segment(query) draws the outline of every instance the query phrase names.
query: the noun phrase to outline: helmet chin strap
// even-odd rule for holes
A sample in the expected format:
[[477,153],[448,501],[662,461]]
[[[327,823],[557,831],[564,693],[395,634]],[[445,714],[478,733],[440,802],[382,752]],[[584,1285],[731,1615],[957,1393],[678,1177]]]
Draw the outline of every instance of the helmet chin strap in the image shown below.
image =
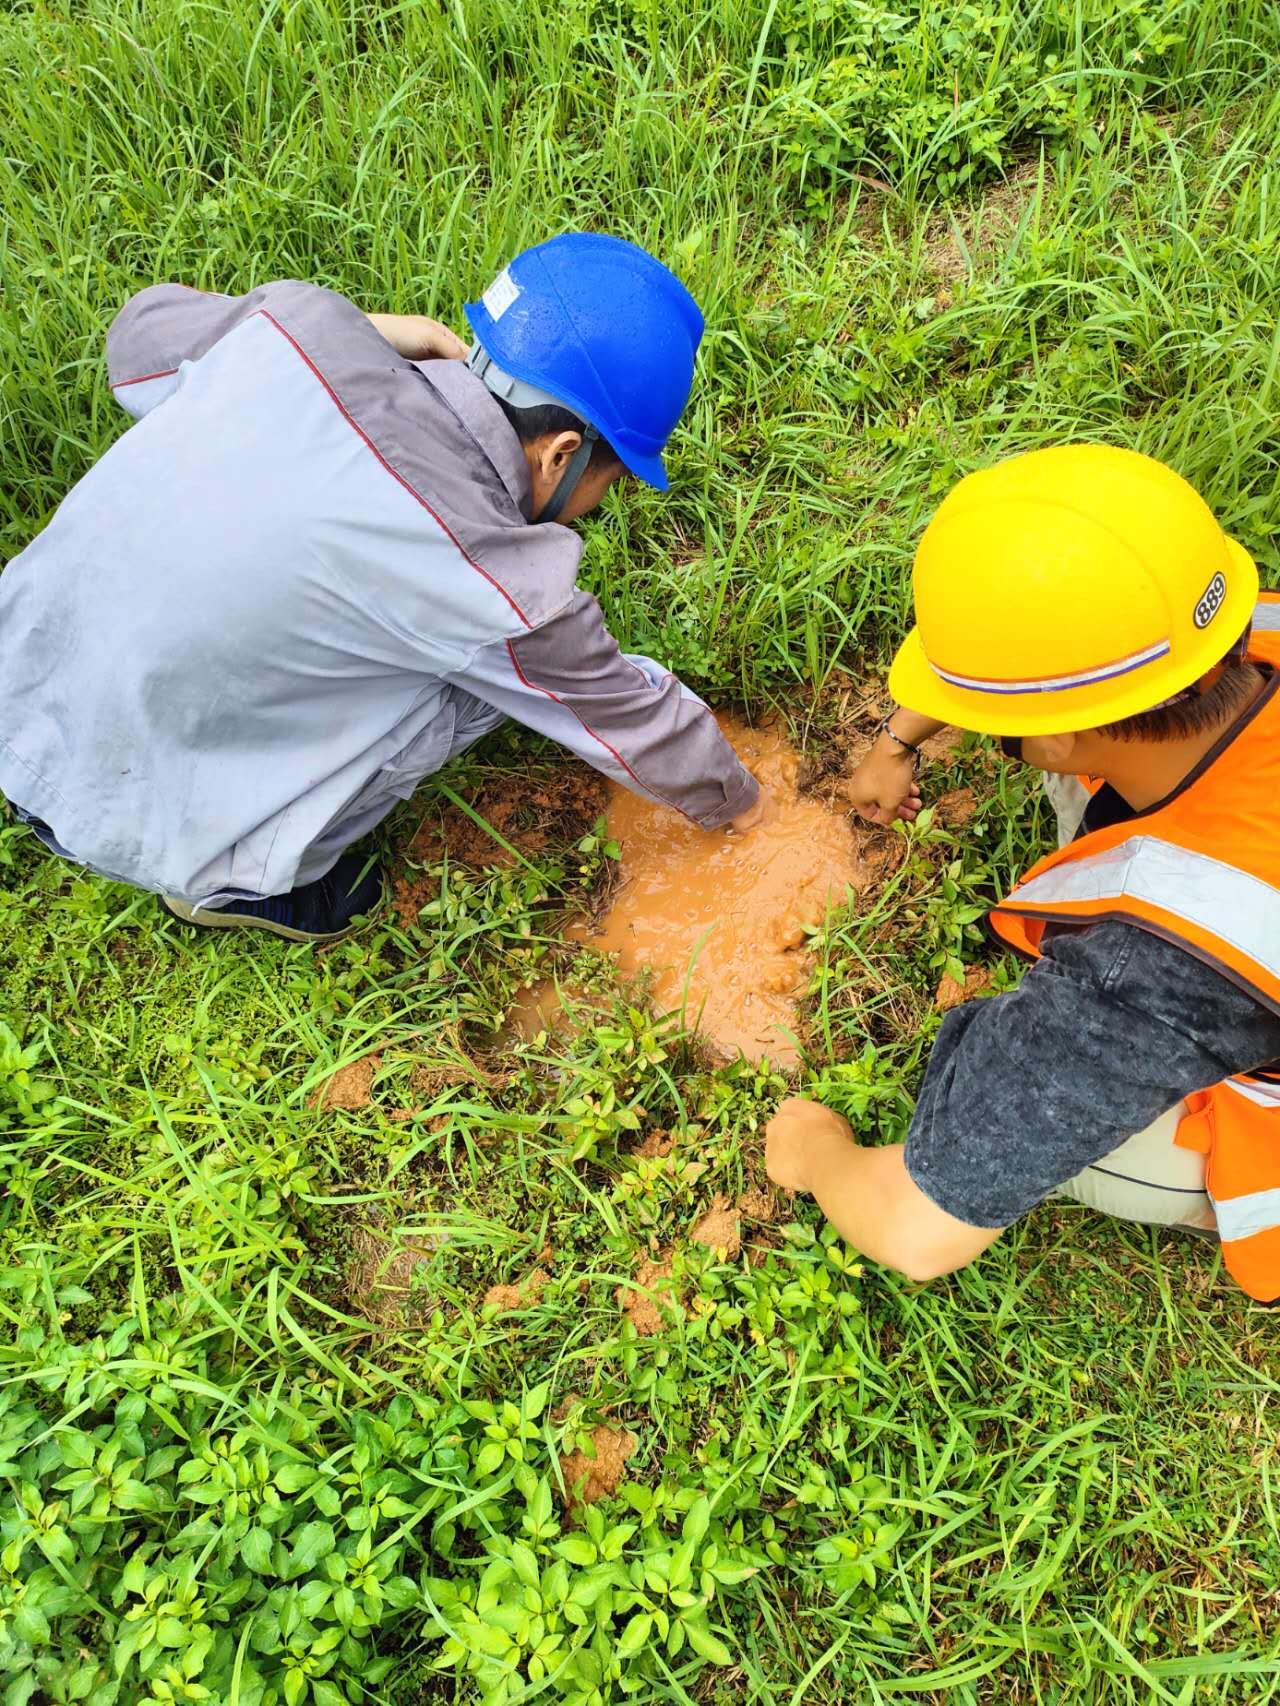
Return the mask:
[[[516,378],[497,366],[477,342],[469,352],[466,364],[482,381],[492,394],[517,409],[551,405],[562,409],[566,406],[549,393]],[[600,436],[594,426],[584,422],[582,430],[582,442],[574,452],[553,492],[535,519],[539,523],[557,521],[584,474]]]
[[553,522],[557,520],[577,487],[590,461],[598,436],[594,428],[585,425],[582,442],[573,453],[556,487],[541,510],[534,519],[538,522]]

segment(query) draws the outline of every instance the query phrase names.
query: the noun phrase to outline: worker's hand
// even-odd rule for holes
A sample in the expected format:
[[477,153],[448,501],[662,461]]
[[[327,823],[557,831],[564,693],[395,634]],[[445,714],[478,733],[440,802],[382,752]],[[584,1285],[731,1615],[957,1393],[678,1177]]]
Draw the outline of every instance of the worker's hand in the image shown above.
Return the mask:
[[913,822],[921,809],[922,802],[912,754],[882,734],[842,788],[843,796],[858,813],[870,822],[887,825],[898,819]]
[[786,1098],[766,1126],[766,1169],[772,1182],[790,1193],[813,1191],[814,1150],[823,1142],[836,1138],[847,1141],[853,1136],[847,1121],[823,1105],[804,1098]]
[[761,785],[754,803],[732,820],[726,827],[726,832],[732,834],[741,834],[746,833],[768,821],[771,815],[771,800],[766,790]]
[[411,315],[369,314],[368,318],[379,332],[402,356],[415,361],[434,359],[466,359],[469,347],[457,334],[441,323],[425,316]]

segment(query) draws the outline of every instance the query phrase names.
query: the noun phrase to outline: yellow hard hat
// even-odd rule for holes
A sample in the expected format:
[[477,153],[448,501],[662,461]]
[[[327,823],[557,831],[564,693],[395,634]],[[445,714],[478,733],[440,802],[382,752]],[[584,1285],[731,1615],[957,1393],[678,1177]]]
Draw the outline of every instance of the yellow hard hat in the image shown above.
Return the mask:
[[1225,655],[1250,622],[1258,594],[1257,568],[1245,549],[1226,535],[1193,487],[1163,464],[1136,452],[1104,445],[1075,444],[1023,453],[965,478],[949,493],[918,542],[913,574],[916,623],[890,667],[889,690],[898,703],[929,717],[982,733],[1021,735],[1079,732],[1148,711],[1193,683]]

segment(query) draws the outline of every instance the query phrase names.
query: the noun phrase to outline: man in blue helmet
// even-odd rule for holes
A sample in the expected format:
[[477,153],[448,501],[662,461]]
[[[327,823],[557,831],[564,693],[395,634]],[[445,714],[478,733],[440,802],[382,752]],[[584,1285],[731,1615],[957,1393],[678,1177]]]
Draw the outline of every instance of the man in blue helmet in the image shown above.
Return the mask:
[[520,254],[466,312],[478,342],[470,353],[443,327],[418,317],[366,315],[338,294],[300,282],[272,283],[235,298],[160,284],[131,299],[107,334],[110,385],[136,423],[84,477],[0,581],[0,790],[51,849],[95,871],[161,894],[172,913],[199,925],[259,927],[297,941],[333,940],[378,903],[382,880],[352,845],[450,758],[509,716],[552,737],[621,783],[669,805],[711,831],[754,820],[759,790],[698,698],[650,659],[623,654],[576,577],[582,545],[565,524],[586,513],[625,470],[665,490],[662,450],[688,398],[703,318],[672,273],[631,243],[572,233]]

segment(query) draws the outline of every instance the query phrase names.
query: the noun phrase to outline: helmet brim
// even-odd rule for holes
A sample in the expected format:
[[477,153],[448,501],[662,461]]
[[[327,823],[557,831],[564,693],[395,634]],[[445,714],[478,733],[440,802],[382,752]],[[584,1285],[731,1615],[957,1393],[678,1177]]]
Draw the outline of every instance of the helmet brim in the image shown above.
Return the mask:
[[640,455],[630,452],[620,445],[611,446],[629,473],[661,493],[670,489],[670,480],[661,455]]
[[1227,539],[1235,572],[1226,599],[1214,620],[1176,660],[1168,658],[1113,680],[1058,692],[1003,694],[957,687],[939,676],[928,661],[918,627],[912,628],[892,661],[888,679],[889,694],[899,705],[950,726],[993,736],[1032,736],[1083,732],[1138,715],[1193,684],[1222,658],[1251,621],[1257,601],[1258,580],[1255,562],[1235,540]]

